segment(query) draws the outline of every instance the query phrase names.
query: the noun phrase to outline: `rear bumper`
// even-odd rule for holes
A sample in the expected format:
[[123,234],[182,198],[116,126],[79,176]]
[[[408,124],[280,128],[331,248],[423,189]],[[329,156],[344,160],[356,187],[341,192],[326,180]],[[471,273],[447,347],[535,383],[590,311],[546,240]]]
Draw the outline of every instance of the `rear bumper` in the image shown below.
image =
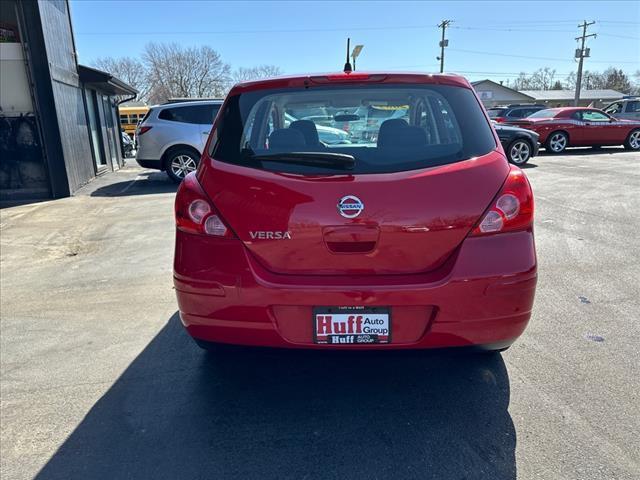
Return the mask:
[[142,159],[136,158],[136,161],[141,167],[146,168],[161,170],[163,169],[162,165],[162,161],[159,159]]
[[182,321],[190,335],[201,340],[223,343],[258,346],[327,349],[327,345],[315,345],[312,340],[312,309],[316,306],[389,306],[392,312],[392,343],[387,345],[349,345],[333,347],[340,349],[415,349],[498,344],[505,347],[522,334],[530,318],[537,278],[537,269],[534,241],[532,232],[521,232],[466,239],[453,256],[437,271],[416,275],[354,276],[300,276],[275,274],[265,270],[251,255],[240,241],[193,235],[177,231],[174,270],[174,282]]

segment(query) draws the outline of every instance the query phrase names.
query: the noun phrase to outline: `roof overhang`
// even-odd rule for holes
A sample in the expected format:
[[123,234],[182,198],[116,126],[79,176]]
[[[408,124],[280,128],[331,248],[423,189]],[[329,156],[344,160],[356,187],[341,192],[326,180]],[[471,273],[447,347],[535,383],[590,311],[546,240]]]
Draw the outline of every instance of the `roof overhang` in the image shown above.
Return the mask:
[[138,91],[133,87],[109,73],[93,68],[82,65],[78,65],[78,72],[80,80],[84,85],[94,88],[110,95],[137,95]]

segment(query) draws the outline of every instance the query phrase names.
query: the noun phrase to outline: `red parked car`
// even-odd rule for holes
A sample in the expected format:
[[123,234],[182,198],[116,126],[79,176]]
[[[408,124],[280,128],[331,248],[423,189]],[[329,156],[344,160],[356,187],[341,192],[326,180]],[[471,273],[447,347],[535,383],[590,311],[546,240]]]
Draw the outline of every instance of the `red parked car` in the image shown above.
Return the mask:
[[[471,85],[459,76],[415,74],[368,74],[359,72],[271,79],[237,85],[231,90],[217,117],[197,171],[186,176],[177,193],[175,209],[177,227],[174,268],[174,281],[181,318],[189,334],[204,348],[220,343],[260,346],[326,349],[417,349],[475,345],[490,351],[505,349],[522,334],[530,318],[537,276],[533,229],[533,194],[523,171],[508,164],[499,141]],[[320,142],[315,121],[346,131],[369,106],[387,109],[395,114],[380,124],[374,138],[353,135],[349,143],[329,145]]]
[[604,146],[623,145],[630,150],[640,150],[640,121],[619,120],[597,109],[582,107],[565,107],[563,108],[553,108],[539,111],[521,120],[507,121],[508,124],[516,125],[534,131],[540,135],[539,142],[544,145],[546,150],[553,153],[560,153],[568,147],[579,146]]

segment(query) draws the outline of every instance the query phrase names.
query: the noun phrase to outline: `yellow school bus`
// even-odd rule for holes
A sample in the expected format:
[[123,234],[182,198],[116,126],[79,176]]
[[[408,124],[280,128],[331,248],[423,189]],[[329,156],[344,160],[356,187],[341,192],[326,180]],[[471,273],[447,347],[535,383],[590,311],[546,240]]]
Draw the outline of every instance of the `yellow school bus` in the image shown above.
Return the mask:
[[138,124],[144,117],[149,110],[149,106],[119,106],[120,123],[122,128],[133,140],[136,128]]

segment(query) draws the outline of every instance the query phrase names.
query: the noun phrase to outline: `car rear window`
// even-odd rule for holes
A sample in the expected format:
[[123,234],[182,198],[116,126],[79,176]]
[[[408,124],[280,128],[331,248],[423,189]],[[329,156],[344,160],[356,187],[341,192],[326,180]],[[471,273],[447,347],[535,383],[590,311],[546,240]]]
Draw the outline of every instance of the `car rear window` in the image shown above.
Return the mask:
[[140,120],[140,124],[146,121],[150,114],[152,113],[153,109],[149,109],[144,115],[142,119]]
[[509,112],[507,116],[511,118],[524,118],[539,110],[540,109],[522,108],[516,108]]
[[528,118],[552,118],[556,116],[559,112],[558,110],[548,109],[543,109],[545,110],[540,110],[528,116]]
[[207,104],[203,105],[196,105],[165,108],[159,113],[158,118],[164,120],[186,123],[197,124],[212,124],[216,114],[220,107],[220,104]]
[[[334,153],[352,155],[356,161],[350,173],[383,173],[410,170],[451,163],[486,154],[496,147],[492,131],[473,92],[467,88],[439,85],[408,85],[342,86],[265,90],[244,93],[229,98],[210,144],[210,153],[216,160],[273,171],[296,173],[324,173],[337,167],[322,167],[308,164],[303,165],[285,160],[264,160],[265,154]],[[332,134],[341,141],[333,142],[322,141]]]
[[504,116],[506,109],[500,108],[494,108],[487,110],[487,113],[490,118],[495,118]]

